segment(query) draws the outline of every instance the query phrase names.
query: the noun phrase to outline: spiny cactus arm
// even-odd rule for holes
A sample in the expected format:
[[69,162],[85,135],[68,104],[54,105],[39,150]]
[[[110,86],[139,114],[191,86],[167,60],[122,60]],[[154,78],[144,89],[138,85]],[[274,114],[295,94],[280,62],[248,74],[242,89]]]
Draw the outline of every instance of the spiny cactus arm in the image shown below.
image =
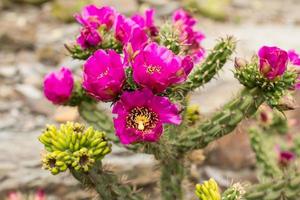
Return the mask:
[[257,128],[251,128],[249,131],[250,139],[252,148],[255,153],[256,159],[258,166],[262,172],[263,175],[267,177],[277,177],[281,175],[281,172],[279,168],[276,164],[274,159],[272,159],[272,157],[269,152],[268,146],[264,141],[262,130],[260,130]]
[[171,98],[176,99],[180,99],[185,96],[186,96],[188,92],[196,89],[202,86],[211,80],[225,64],[227,60],[228,60],[235,49],[236,45],[236,41],[232,36],[225,38],[220,40],[220,41],[214,48],[203,63],[195,69],[189,77],[189,78],[184,84],[175,86],[169,89],[167,93]]
[[296,200],[300,199],[300,174],[294,174],[294,173],[290,176],[285,176],[281,178],[268,181],[269,182],[253,185],[246,189],[246,194],[244,195],[244,199],[247,200],[276,200],[283,199],[292,200]]
[[239,200],[243,199],[244,193],[245,195],[245,190],[243,186],[239,183],[236,183],[234,184],[223,192],[222,196],[222,200]]
[[89,172],[83,173],[75,171],[71,171],[72,175],[84,185],[88,187],[90,187],[94,188],[97,192],[99,196],[99,199],[104,200],[121,200],[125,199],[132,200],[142,200],[143,198],[127,184],[124,184],[120,183],[119,179],[117,176],[110,172],[108,172],[102,169],[102,167],[101,162],[97,162]]
[[107,114],[107,112],[96,103],[92,102],[82,102],[78,107],[79,113],[82,118],[90,125],[99,130],[105,131],[107,135],[107,136],[112,142],[117,143],[119,142],[118,138],[115,136],[114,131],[114,127],[112,122],[112,118]]
[[161,174],[160,183],[161,195],[163,200],[181,200],[183,197],[182,188],[181,184],[184,177],[184,169],[183,160],[181,159],[176,159],[172,158],[174,159],[166,159],[161,161]]
[[260,90],[256,88],[250,89],[245,88],[239,95],[224,106],[220,111],[215,114],[209,119],[192,129],[186,131],[179,140],[176,144],[181,151],[187,151],[196,149],[203,148],[213,141],[233,131],[238,124],[244,119],[254,114],[257,110],[259,106],[263,103],[265,99],[261,94]]

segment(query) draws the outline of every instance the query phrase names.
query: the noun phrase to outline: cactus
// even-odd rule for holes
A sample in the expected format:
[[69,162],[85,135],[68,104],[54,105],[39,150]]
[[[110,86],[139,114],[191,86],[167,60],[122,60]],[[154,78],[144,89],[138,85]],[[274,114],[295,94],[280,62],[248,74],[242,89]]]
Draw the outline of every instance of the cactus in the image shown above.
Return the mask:
[[[219,40],[207,57],[203,60],[204,50],[200,42],[205,36],[194,28],[196,20],[183,10],[175,11],[172,21],[160,27],[156,26],[153,18],[154,10],[147,10],[144,16],[136,16],[131,19],[116,14],[115,9],[108,7],[98,8],[94,6],[84,7],[83,15],[75,15],[82,28],[76,44],[65,45],[73,58],[84,60],[82,79],[74,81],[71,70],[64,68],[58,72],[47,75],[44,82],[44,92],[46,97],[55,104],[77,106],[80,116],[91,127],[87,128],[83,125],[69,122],[58,128],[52,125],[47,127],[39,138],[46,150],[42,159],[43,167],[54,175],[68,170],[82,184],[97,191],[101,200],[138,200],[143,198],[128,185],[122,183],[118,177],[103,167],[101,160],[111,151],[111,143],[122,146],[133,152],[152,154],[158,161],[161,172],[160,187],[162,200],[182,200],[184,196],[182,182],[187,173],[186,156],[190,151],[204,148],[212,142],[232,132],[241,121],[254,115],[261,105],[265,103],[282,112],[286,109],[281,100],[298,86],[298,75],[295,69],[288,66],[288,53],[276,47],[262,47],[259,52],[250,62],[240,59],[235,60],[234,76],[245,87],[236,96],[208,118],[200,115],[198,107],[190,105],[189,99],[190,93],[200,88],[215,77],[232,55],[236,46],[236,39],[230,36]],[[262,182],[252,186],[236,183],[221,193],[216,182],[212,179],[196,186],[196,194],[200,200],[278,199],[295,199],[298,195],[298,177],[287,177],[268,155],[268,149],[263,140],[263,133],[267,126],[251,129],[250,134],[251,144],[256,156],[258,165],[268,181],[279,179],[277,184],[272,185],[268,182]],[[273,132],[282,133],[286,130],[285,118],[275,116],[270,125]],[[100,102],[111,102],[112,116],[102,106]]]

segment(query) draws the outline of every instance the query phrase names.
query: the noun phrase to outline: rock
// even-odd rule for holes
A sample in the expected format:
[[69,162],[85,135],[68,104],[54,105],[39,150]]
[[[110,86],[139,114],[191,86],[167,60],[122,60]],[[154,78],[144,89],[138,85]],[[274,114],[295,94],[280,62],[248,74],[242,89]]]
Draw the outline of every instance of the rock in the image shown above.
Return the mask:
[[36,29],[38,27],[31,21],[32,19],[27,18],[16,15],[16,13],[11,13],[7,12],[9,13],[4,13],[7,15],[1,16],[0,37],[0,44],[1,42],[0,50],[11,51],[16,51],[22,49],[34,49]]
[[254,182],[258,181],[257,180],[256,176],[254,174],[251,170],[247,169],[239,171],[233,170],[228,170],[220,169],[216,167],[209,166],[205,166],[202,170],[203,170],[201,175],[198,177],[201,177],[201,180],[198,182],[203,182],[203,181],[208,179],[211,178],[215,179],[219,186],[223,188],[227,188],[231,186],[232,183],[249,181]]
[[35,5],[40,5],[46,2],[50,1],[52,0],[1,0],[3,1],[3,5],[8,5],[14,3],[28,4]]
[[226,169],[231,169],[238,170],[244,168],[251,168],[255,163],[255,159],[251,148],[249,139],[247,133],[245,132],[236,131],[236,132],[230,134],[225,136],[211,144],[210,145],[207,150],[208,151],[207,160],[206,160],[210,165],[214,165]]
[[169,0],[141,0],[141,1],[150,5],[151,6],[162,6],[167,5],[172,2]]
[[33,86],[31,85],[20,84],[16,85],[16,90],[24,96],[31,99],[41,99],[43,96],[41,91]]
[[44,98],[41,99],[35,100],[31,100],[27,102],[28,107],[29,107],[31,112],[33,113],[40,114],[48,116],[54,115],[53,114],[55,110],[55,106],[48,101]]
[[46,65],[56,66],[61,60],[64,56],[65,55],[61,53],[60,49],[53,48],[52,46],[43,46],[43,47],[38,49],[37,52],[37,56],[39,61]]
[[229,6],[230,0],[186,0],[183,2],[187,5],[188,9],[199,13],[206,17],[211,18],[215,20],[223,21],[227,19],[229,14],[228,13]]
[[91,1],[98,6],[102,6],[106,5],[114,7],[117,11],[123,14],[127,15],[131,15],[136,12],[138,11],[138,4],[137,0],[102,0],[100,1],[96,0]]
[[158,6],[157,7],[157,15],[162,17],[164,16],[168,16],[172,15],[172,13],[176,10],[180,8],[180,3],[176,1],[170,1],[169,3]]
[[0,66],[0,77],[3,76],[1,77],[8,78],[12,78],[16,75],[17,71],[17,69],[11,66]]
[[75,20],[73,16],[75,13],[79,12],[82,7],[90,3],[90,1],[88,0],[72,0],[74,1],[66,0],[55,0],[52,5],[52,15],[58,19],[64,22],[75,22]]
[[15,99],[17,97],[17,93],[16,92],[13,88],[13,87],[8,85],[2,84],[0,84],[0,99]]
[[69,121],[76,121],[76,120],[79,116],[79,114],[77,108],[75,107],[60,106],[56,108],[54,116],[54,120],[57,122],[62,123]]

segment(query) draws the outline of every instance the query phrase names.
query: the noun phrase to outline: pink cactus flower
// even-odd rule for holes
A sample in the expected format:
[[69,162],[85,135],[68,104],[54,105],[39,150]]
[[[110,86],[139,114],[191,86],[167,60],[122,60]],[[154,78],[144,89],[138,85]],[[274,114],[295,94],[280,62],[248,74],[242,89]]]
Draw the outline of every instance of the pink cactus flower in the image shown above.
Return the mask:
[[279,157],[278,160],[279,164],[283,167],[285,167],[289,166],[289,165],[296,157],[296,156],[293,152],[289,151],[280,151],[278,157]]
[[46,75],[44,79],[44,84],[43,88],[44,90],[44,94],[48,100],[55,104],[62,104],[68,101],[72,94],[72,91],[74,86],[74,82],[73,75],[70,69],[66,68],[67,67],[62,67],[59,72],[53,72]]
[[131,37],[124,47],[125,63],[126,65],[131,62],[138,53],[138,52],[144,48],[147,43],[148,43],[149,39],[145,32],[139,27],[135,27],[132,32]]
[[158,27],[155,25],[154,20],[155,10],[153,9],[147,9],[145,12],[145,16],[140,16],[142,15],[137,14],[131,17],[132,20],[136,22],[139,26],[147,32],[149,36],[153,37],[157,36],[159,31],[158,32]]
[[35,200],[46,200],[46,198],[45,191],[42,189],[38,189],[36,192],[35,196]]
[[182,9],[179,9],[175,11],[172,17],[173,21],[173,22],[177,23],[181,23],[187,26],[192,27],[197,23],[197,20],[194,18],[189,13]]
[[20,194],[14,191],[13,192],[9,192],[7,196],[8,198],[8,200],[22,200],[22,198]]
[[97,50],[93,55],[88,58],[84,65],[83,74],[83,88],[91,95],[97,99],[103,101],[110,101],[116,98],[119,94],[121,92],[125,77],[124,67],[122,62],[121,56],[113,50],[108,50],[107,52],[103,50]]
[[267,79],[272,80],[283,75],[287,68],[288,60],[288,56],[287,52],[277,47],[272,47],[264,46],[262,47],[261,47],[258,53],[260,66],[259,64],[259,67],[260,71]]
[[133,77],[136,83],[137,83],[143,87],[146,87],[157,93],[163,92],[166,88],[174,84],[180,83],[186,80],[188,74],[191,70],[193,66],[192,58],[186,57],[183,59],[176,55],[170,50],[165,47],[160,46],[156,43],[153,42],[145,46],[145,48],[138,53],[132,62],[133,72]]
[[108,30],[113,26],[115,19],[116,15],[116,11],[111,7],[105,6],[101,8],[99,8],[94,5],[88,5],[82,9],[82,13],[81,14],[77,14],[75,15],[75,19],[81,24],[84,26],[90,25],[91,26],[95,28],[97,28],[104,25]]
[[113,113],[118,115],[114,119],[114,123],[116,134],[120,139],[121,143],[126,144],[130,144],[136,142],[154,142],[158,141],[163,132],[163,124],[165,123],[179,125],[181,122],[181,118],[179,114],[179,110],[174,103],[173,105],[167,97],[156,96],[148,89],[144,88],[144,89],[131,92],[124,92],[121,97],[119,101],[114,105],[113,109]]
[[87,26],[81,28],[81,32],[79,37],[77,39],[77,43],[84,49],[95,46],[99,45],[101,43],[102,39],[97,29],[91,26],[87,25]]
[[294,50],[289,50],[288,53],[289,61],[294,65],[300,66],[300,55]]
[[118,15],[116,23],[115,34],[116,39],[122,43],[123,45],[127,43],[130,39],[132,34],[133,29],[138,26],[134,21],[122,15]]
[[202,32],[194,30],[194,27],[197,22],[198,21],[194,18],[188,13],[182,9],[178,9],[180,10],[175,11],[173,15],[173,21],[175,28],[177,28],[179,32],[181,42],[186,45],[186,50],[185,50],[188,55],[191,55],[195,63],[199,62],[204,57],[205,51],[203,47],[201,46],[201,42],[205,39],[205,35]]

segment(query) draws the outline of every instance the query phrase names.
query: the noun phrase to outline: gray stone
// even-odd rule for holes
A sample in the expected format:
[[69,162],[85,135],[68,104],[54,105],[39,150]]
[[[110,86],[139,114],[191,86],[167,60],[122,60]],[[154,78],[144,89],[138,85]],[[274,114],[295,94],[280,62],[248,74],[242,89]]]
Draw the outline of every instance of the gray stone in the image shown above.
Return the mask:
[[17,69],[12,66],[0,66],[0,77],[3,76],[1,77],[8,78],[12,78],[16,75],[17,71]]
[[19,84],[20,85],[16,85],[16,90],[24,96],[31,99],[41,99],[43,95],[42,94],[41,90],[40,90],[36,88],[31,85]]

